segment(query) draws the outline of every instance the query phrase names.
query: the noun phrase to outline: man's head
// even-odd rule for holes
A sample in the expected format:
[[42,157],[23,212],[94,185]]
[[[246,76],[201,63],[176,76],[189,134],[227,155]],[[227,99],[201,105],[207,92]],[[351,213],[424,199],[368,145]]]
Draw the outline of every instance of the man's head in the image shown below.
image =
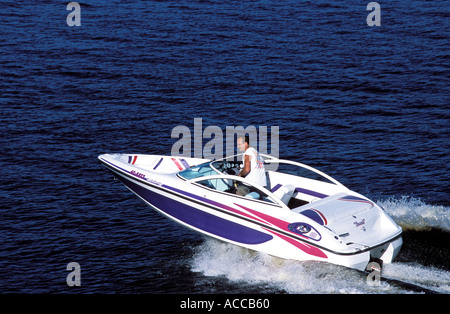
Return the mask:
[[249,136],[247,135],[243,136],[239,136],[237,140],[237,146],[238,150],[242,152],[242,151],[246,151],[249,147]]

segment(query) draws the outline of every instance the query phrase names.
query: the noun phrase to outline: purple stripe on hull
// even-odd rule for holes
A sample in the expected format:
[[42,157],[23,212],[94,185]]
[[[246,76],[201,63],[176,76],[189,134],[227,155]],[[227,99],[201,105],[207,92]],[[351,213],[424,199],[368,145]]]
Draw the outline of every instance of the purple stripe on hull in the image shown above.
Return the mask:
[[311,209],[308,209],[301,212],[300,213],[311,219],[321,225],[326,225],[326,221],[320,216],[320,214],[315,211]]
[[370,204],[373,208],[374,206],[373,202],[366,199],[355,196],[349,195],[348,195],[340,198],[339,199],[339,200],[344,201],[360,202]]
[[261,232],[252,229],[205,212],[183,203],[163,196],[158,193],[149,190],[123,177],[119,176],[119,180],[148,202],[169,215],[180,220],[189,225],[207,232],[229,240],[245,244],[258,244],[266,242],[274,238],[271,235]]
[[186,160],[184,159],[180,159],[180,161],[185,168],[186,169],[190,168],[190,167]]
[[161,158],[153,169],[153,170],[157,170],[155,169],[160,165],[163,160],[163,158]]
[[328,197],[328,195],[317,192],[310,190],[302,188],[296,188],[296,191],[302,193],[306,194],[320,198],[324,198]]
[[282,187],[282,185],[281,184],[277,184],[276,186],[271,189],[272,194],[273,193],[277,191],[278,189]]

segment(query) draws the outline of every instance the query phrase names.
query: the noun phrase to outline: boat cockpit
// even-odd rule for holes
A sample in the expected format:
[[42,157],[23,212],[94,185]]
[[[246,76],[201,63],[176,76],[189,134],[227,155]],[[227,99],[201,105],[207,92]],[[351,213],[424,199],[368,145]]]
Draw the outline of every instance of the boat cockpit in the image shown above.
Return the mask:
[[302,206],[316,200],[330,196],[321,191],[330,191],[330,187],[336,186],[336,190],[342,190],[343,185],[334,179],[318,170],[303,164],[275,158],[271,156],[261,154],[264,159],[266,170],[267,186],[261,186],[248,181],[244,178],[237,176],[243,167],[242,158],[235,158],[243,155],[237,155],[217,160],[209,161],[189,168],[179,172],[178,175],[181,179],[190,181],[192,183],[222,193],[229,193],[238,196],[274,204],[292,209]]

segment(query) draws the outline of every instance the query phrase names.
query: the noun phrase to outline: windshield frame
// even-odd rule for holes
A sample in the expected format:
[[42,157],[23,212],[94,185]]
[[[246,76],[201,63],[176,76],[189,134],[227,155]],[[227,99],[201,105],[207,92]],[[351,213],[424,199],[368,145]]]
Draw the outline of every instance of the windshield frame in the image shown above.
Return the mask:
[[[208,190],[228,196],[241,198],[247,200],[258,202],[268,205],[290,209],[274,195],[271,191],[264,187],[249,181],[242,177],[220,173],[220,174],[198,177],[188,180],[188,182],[195,185]],[[249,187],[252,187],[257,190],[264,194],[264,195],[271,200],[261,200],[248,198],[235,194],[230,193],[226,191],[221,191],[204,185],[200,183],[201,181],[214,180],[216,179],[236,181]]]
[[[212,161],[209,161],[193,166],[181,171],[179,171],[177,175],[181,178],[185,180],[192,180],[194,179],[212,175],[221,174],[217,169],[212,166]],[[197,173],[197,175],[194,174]],[[189,175],[192,174],[194,175]]]

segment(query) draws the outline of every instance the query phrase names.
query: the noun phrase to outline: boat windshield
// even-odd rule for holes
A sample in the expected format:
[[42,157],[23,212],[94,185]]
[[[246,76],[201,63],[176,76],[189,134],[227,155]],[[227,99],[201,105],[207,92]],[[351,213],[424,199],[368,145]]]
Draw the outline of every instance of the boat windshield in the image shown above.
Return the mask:
[[207,162],[202,164],[195,166],[192,167],[180,172],[179,173],[180,176],[188,180],[189,180],[200,177],[217,174],[217,172],[210,166],[211,162]]

